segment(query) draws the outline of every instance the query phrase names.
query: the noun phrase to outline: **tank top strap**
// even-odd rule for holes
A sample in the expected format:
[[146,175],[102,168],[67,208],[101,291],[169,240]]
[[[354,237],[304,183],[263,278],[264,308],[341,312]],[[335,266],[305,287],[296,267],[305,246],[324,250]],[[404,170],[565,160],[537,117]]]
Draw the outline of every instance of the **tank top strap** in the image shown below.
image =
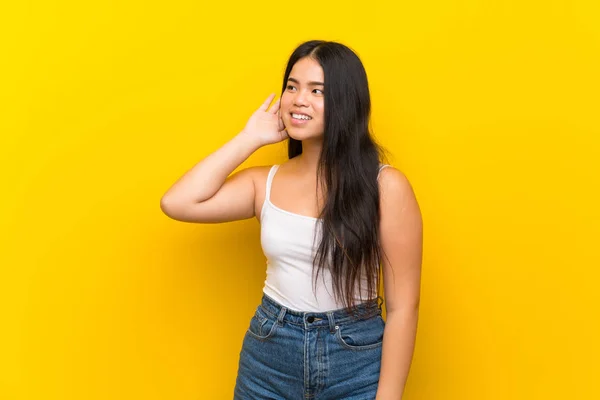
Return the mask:
[[265,199],[268,200],[270,199],[270,195],[272,183],[273,178],[275,174],[279,167],[279,165],[273,165],[270,170],[267,178],[266,187]]

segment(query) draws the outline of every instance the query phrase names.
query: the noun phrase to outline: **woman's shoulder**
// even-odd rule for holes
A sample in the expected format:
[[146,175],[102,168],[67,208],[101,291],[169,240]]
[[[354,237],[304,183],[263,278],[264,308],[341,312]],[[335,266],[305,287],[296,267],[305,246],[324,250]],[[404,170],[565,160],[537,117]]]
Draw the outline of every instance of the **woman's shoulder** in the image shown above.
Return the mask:
[[383,163],[379,163],[379,172],[380,174],[383,169],[393,167],[389,164]]
[[396,167],[392,165],[388,164],[380,164],[379,171],[378,179],[380,187],[388,187],[392,186],[398,189],[405,189],[411,185],[409,180],[407,176],[403,171]]
[[405,173],[396,167],[389,165],[388,167],[381,168],[378,179],[380,190],[385,197],[399,199],[408,196],[413,197],[414,193],[412,185],[409,179]]
[[260,177],[264,175],[266,176],[269,172],[274,166],[275,165],[257,165],[259,166],[254,166],[248,167],[243,169],[244,172],[254,177]]
[[272,165],[259,165],[245,168],[236,173],[242,175],[244,179],[248,179],[251,181],[255,188],[260,189],[258,188],[264,187],[269,173],[274,166]]

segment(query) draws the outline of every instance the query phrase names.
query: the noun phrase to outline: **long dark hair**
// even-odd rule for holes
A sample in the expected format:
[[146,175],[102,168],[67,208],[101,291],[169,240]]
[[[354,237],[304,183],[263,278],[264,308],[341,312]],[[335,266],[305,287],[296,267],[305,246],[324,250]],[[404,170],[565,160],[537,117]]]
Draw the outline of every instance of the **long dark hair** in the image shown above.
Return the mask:
[[[295,63],[305,57],[311,57],[321,65],[324,75],[324,138],[317,171],[317,183],[322,176],[324,180],[322,187],[326,190],[324,206],[319,217],[323,223],[322,235],[314,260],[313,276],[315,286],[320,272],[329,265],[335,299],[347,308],[356,309],[356,289],[362,292],[361,280],[366,277],[368,293],[376,292],[379,298],[380,258],[379,222],[380,218],[378,176],[380,160],[384,158],[384,150],[374,141],[369,128],[371,103],[366,72],[358,56],[347,46],[334,42],[316,40],[302,43],[290,56],[284,75],[282,93],[286,90],[289,75]],[[302,154],[302,141],[289,138],[288,155],[290,159]]]

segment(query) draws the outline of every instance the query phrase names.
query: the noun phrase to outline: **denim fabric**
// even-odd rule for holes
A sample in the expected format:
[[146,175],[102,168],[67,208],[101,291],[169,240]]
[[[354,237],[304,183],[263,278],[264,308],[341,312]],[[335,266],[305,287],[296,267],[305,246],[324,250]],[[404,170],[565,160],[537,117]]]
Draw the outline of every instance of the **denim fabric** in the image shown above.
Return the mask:
[[381,306],[377,298],[359,305],[357,311],[352,314],[343,309],[326,312],[302,312],[288,309],[263,293],[261,304],[257,308],[243,340],[233,400],[298,400],[303,399],[326,400],[375,400],[380,371],[382,346],[385,323],[381,316]]

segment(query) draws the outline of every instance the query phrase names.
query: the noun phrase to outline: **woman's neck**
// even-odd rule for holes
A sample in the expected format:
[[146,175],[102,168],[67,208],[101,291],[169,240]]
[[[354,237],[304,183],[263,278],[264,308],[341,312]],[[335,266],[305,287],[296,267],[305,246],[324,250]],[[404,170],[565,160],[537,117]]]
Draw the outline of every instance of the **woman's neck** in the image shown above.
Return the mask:
[[302,153],[298,157],[298,164],[302,169],[310,174],[316,174],[317,168],[323,145],[323,139],[311,139],[302,141]]

